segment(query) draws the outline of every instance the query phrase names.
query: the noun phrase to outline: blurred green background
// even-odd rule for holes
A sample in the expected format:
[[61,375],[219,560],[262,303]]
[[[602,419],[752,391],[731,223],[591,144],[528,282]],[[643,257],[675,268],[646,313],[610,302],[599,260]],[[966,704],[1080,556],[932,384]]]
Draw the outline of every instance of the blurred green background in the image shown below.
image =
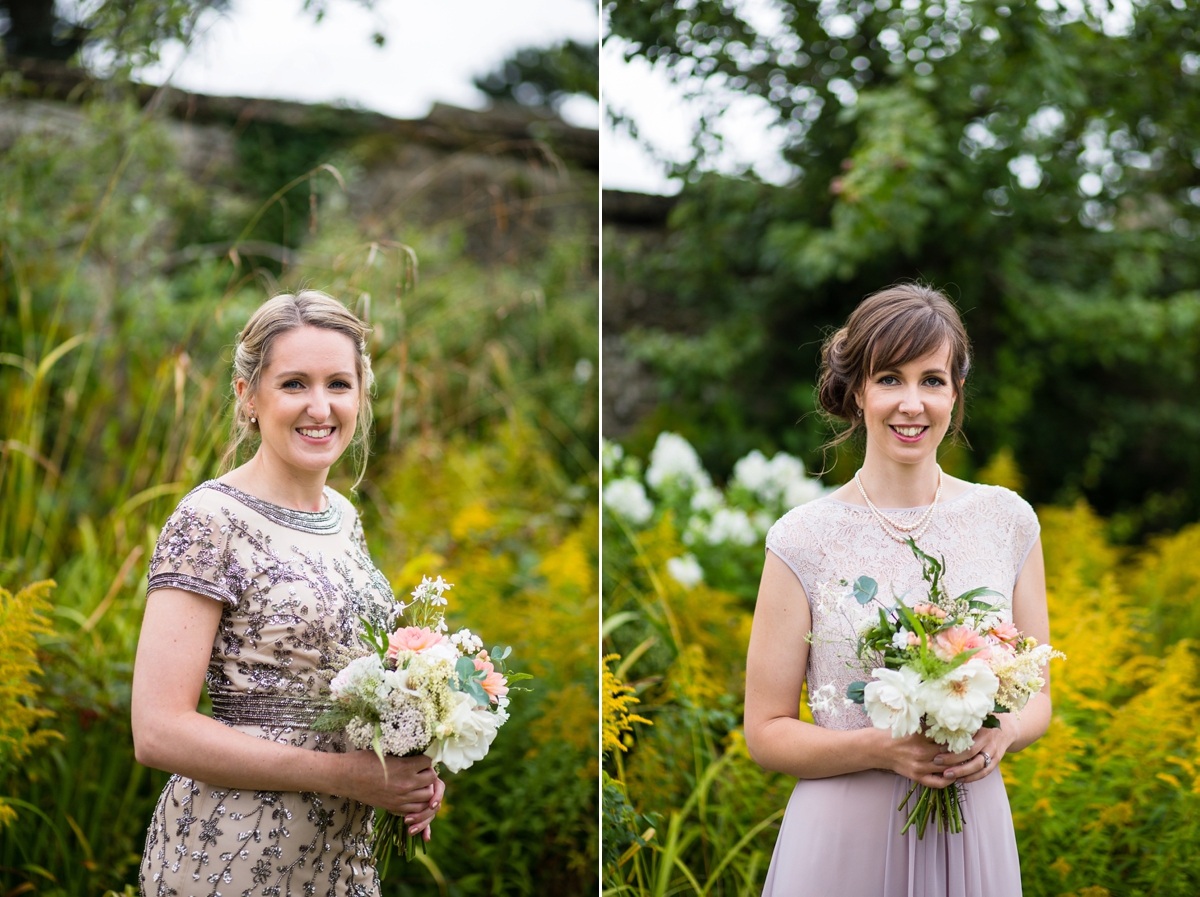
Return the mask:
[[[514,719],[487,759],[448,782],[447,801],[426,863],[392,868],[385,895],[586,894],[597,888],[597,666],[598,224],[595,132],[569,127],[553,111],[562,92],[597,92],[594,57],[589,79],[585,48],[546,47],[518,58],[541,66],[528,77],[514,61],[489,80],[494,106],[478,113],[439,107],[423,122],[400,122],[356,110],[158,92],[122,79],[122,62],[145,60],[165,36],[187,34],[186,16],[205,4],[110,4],[92,24],[117,55],[113,79],[95,82],[78,69],[10,55],[0,71],[0,871],[0,894],[89,895],[133,893],[149,815],[167,775],[135,764],[129,730],[129,680],[144,599],[145,564],[163,522],[183,493],[215,473],[229,426],[230,366],[234,337],[255,307],[273,292],[308,285],[337,295],[373,325],[370,349],[376,374],[374,456],[356,496],[374,559],[399,593],[435,571],[456,584],[449,620],[513,645],[519,664],[536,675],[534,693],[514,702]],[[343,461],[330,483],[347,494],[353,466]],[[532,78],[543,92],[515,103],[515,91]],[[565,53],[572,66],[548,64]]]

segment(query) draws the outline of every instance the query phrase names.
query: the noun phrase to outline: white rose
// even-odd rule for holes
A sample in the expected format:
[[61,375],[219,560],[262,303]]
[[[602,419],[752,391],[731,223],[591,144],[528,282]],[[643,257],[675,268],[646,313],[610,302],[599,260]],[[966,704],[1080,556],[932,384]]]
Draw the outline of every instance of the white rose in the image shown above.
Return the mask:
[[865,685],[864,708],[877,729],[892,729],[893,738],[905,737],[918,731],[924,710],[919,697],[921,682],[919,674],[907,668],[892,670],[885,668],[876,668],[871,673],[877,679]]
[[949,732],[968,732],[973,735],[982,725],[984,719],[993,709],[1000,681],[984,661],[971,660],[938,679],[922,684],[920,698],[928,715],[930,725]]
[[485,709],[476,709],[475,699],[466,693],[453,692],[456,704],[445,719],[435,729],[435,740],[425,752],[436,763],[442,763],[453,772],[457,773],[486,756],[499,728],[496,716]]

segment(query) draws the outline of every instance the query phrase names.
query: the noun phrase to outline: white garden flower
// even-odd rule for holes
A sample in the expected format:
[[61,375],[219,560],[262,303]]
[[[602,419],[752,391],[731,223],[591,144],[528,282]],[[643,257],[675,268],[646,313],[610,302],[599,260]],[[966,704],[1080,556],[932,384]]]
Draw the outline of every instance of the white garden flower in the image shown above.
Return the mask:
[[365,696],[373,694],[383,684],[384,668],[377,654],[372,654],[353,660],[335,676],[330,685],[331,697],[336,700],[357,696]]
[[619,464],[624,457],[624,451],[622,445],[606,440],[602,440],[602,466],[604,474],[608,475],[615,472]]
[[866,684],[864,696],[864,709],[877,729],[891,729],[894,738],[904,737],[918,731],[924,709],[920,698],[921,680],[919,673],[907,668],[893,670],[885,668],[877,668],[871,671],[876,680]]
[[833,684],[827,683],[814,692],[810,692],[808,702],[811,709],[814,713],[822,713],[829,714],[840,708],[837,700],[837,689]]
[[819,497],[823,491],[818,481],[807,476],[801,460],[785,452],[779,452],[770,461],[760,452],[756,450],[736,462],[731,483],[752,491],[762,503],[770,505],[781,503],[788,507],[794,507]]
[[724,505],[724,497],[721,491],[710,485],[698,487],[690,499],[690,507],[693,512],[711,512]]
[[670,558],[666,563],[668,573],[681,585],[686,589],[691,589],[704,580],[704,572],[695,556],[689,553],[679,557]]
[[770,462],[760,451],[756,449],[737,461],[734,466],[730,485],[739,486],[759,495],[763,492],[772,488],[772,472]]
[[892,646],[897,650],[904,651],[909,647],[908,636],[908,630],[900,629],[893,635],[892,642]]
[[938,679],[925,682],[921,688],[920,700],[924,706],[931,733],[935,727],[940,731],[972,734],[980,728],[984,719],[993,709],[999,681],[985,661],[971,660]]
[[442,763],[453,772],[457,773],[485,757],[500,727],[495,714],[485,709],[477,708],[474,698],[465,693],[454,692],[455,703],[448,714],[434,729],[435,740],[425,752],[436,763]]
[[645,477],[646,483],[656,490],[661,490],[668,483],[672,482],[685,490],[690,491],[711,485],[711,480],[704,468],[696,451],[687,440],[675,433],[661,432],[651,453]]
[[609,483],[604,487],[603,498],[604,504],[615,514],[633,525],[645,524],[653,514],[654,506],[647,496],[645,489],[639,481],[627,478],[620,478]]
[[727,542],[744,545],[752,545],[759,541],[760,536],[747,513],[740,509],[721,508],[714,513],[705,533],[706,540],[711,544],[719,544]]

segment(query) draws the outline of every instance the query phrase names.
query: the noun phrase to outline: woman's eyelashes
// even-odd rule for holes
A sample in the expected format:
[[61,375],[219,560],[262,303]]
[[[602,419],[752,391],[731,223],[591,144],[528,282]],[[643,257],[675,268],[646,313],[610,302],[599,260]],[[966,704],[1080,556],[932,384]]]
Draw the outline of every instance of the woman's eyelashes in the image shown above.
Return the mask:
[[[354,390],[353,384],[341,379],[330,381],[329,388],[341,391]],[[305,387],[305,383],[297,379],[291,379],[283,383],[280,388],[289,390],[302,389]]]
[[[926,377],[921,381],[923,386],[930,387],[943,387],[946,383],[946,379],[936,375]],[[900,384],[900,379],[896,375],[888,374],[880,377],[877,382],[880,386],[891,386]]]

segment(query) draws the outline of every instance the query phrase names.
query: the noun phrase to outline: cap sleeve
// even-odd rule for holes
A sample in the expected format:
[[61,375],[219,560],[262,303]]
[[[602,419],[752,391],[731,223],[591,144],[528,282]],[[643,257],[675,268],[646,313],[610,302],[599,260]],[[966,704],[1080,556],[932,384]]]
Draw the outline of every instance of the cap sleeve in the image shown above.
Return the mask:
[[1030,554],[1040,535],[1040,523],[1034,510],[1029,503],[1015,493],[1011,493],[1014,505],[1014,530],[1015,564],[1014,583],[1020,575]]
[[160,589],[177,588],[233,605],[237,604],[242,593],[249,585],[246,571],[230,541],[228,532],[224,532],[219,513],[206,506],[205,496],[213,491],[201,487],[184,497],[161,531],[149,564],[147,594]]
[[811,539],[805,524],[807,516],[804,510],[806,506],[802,505],[789,511],[772,525],[766,536],[765,549],[773,553],[785,563],[796,576],[810,600],[813,593],[805,573],[805,565],[803,561],[805,546],[811,544]]

